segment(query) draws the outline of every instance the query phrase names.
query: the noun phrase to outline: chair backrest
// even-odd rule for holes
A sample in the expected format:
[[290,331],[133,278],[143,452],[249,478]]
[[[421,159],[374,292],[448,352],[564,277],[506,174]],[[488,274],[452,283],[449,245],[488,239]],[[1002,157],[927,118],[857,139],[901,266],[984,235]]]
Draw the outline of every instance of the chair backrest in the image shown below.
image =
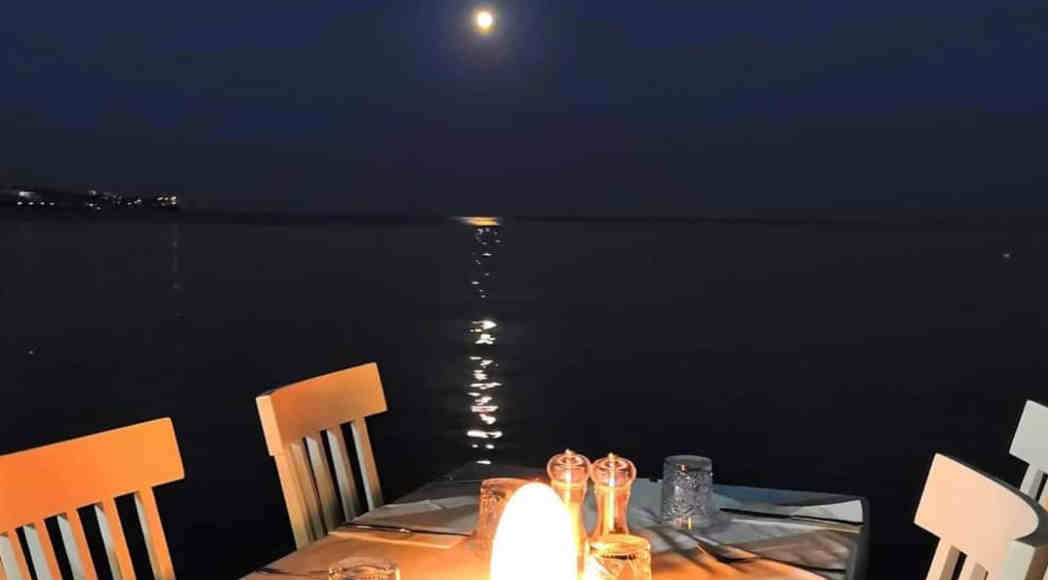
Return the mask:
[[[54,547],[45,523],[52,517],[57,520],[63,548],[76,579],[96,580],[97,576],[78,508],[93,507],[113,579],[132,580],[136,577],[115,501],[117,497],[133,494],[154,577],[159,580],[173,580],[175,576],[152,487],[183,479],[184,471],[171,419],[165,418],[0,456],[0,578],[30,580],[29,564],[39,580],[61,579]],[[21,527],[31,557],[27,560],[17,532]]]
[[967,555],[959,577],[963,580],[1042,580],[1048,562],[1048,514],[1031,499],[1007,484],[949,457],[937,454],[934,458],[915,518],[915,523],[940,538],[927,578],[931,580],[950,580],[953,576],[961,553]]
[[[342,428],[343,423],[350,424],[368,507],[373,509],[383,504],[377,469],[364,417],[386,412],[387,407],[377,365],[370,363],[299,382],[264,393],[256,399],[268,450],[275,461],[296,543],[300,548],[324,536],[341,522],[361,514],[361,504]],[[328,467],[325,439],[330,450],[332,469]]]
[[1048,407],[1032,401],[1027,401],[1015,432],[1010,451],[1012,455],[1026,462],[1028,466],[1020,488],[1024,493],[1036,499],[1044,506],[1048,497],[1044,484],[1048,467]]

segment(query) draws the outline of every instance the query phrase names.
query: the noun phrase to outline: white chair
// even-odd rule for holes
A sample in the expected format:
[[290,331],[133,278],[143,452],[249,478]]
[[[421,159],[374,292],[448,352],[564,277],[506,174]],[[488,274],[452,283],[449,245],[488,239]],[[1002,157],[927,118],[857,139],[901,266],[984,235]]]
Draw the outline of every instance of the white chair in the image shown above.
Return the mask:
[[[56,580],[61,578],[54,549],[45,522],[56,517],[64,550],[76,579],[97,580],[97,575],[77,508],[93,506],[113,579],[134,580],[135,573],[115,501],[117,497],[133,494],[154,577],[159,580],[173,580],[175,576],[152,487],[184,479],[183,467],[171,420],[165,418],[0,456],[0,579],[30,580],[29,563],[38,580]],[[18,527],[23,530],[31,558],[27,561],[17,534]]]
[[1044,506],[1048,497],[1044,484],[1048,467],[1048,407],[1032,401],[1027,401],[1015,432],[1010,451],[1012,455],[1026,462],[1028,466],[1020,488],[1024,493],[1036,499]]
[[915,518],[916,524],[940,538],[938,545],[927,576],[928,580],[949,580],[953,577],[961,553],[967,555],[959,577],[963,580],[1042,580],[1048,563],[1048,514],[1031,499],[1007,484],[949,457],[937,454],[934,458]]
[[[365,418],[388,410],[376,363],[370,363],[299,382],[261,394],[256,400],[268,450],[275,461],[296,545],[300,548],[322,538],[342,521],[351,519],[360,513],[360,500],[341,425],[350,423],[368,506],[373,509],[383,504],[379,479]],[[334,478],[328,466],[324,442],[325,436],[330,448]],[[336,482],[339,501],[336,497]]]

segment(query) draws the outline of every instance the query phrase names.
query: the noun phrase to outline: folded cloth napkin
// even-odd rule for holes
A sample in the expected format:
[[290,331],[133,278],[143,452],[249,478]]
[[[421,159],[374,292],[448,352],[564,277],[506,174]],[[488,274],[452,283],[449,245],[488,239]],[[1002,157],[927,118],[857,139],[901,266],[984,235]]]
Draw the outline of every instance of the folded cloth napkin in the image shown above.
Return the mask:
[[475,528],[477,518],[478,500],[477,496],[458,496],[423,500],[406,503],[386,504],[354,519],[353,523],[378,525],[430,530],[440,532],[468,534]]
[[[653,553],[675,552],[683,553],[702,546],[708,549],[718,546],[739,548],[730,556],[757,555],[793,564],[830,570],[846,570],[851,556],[858,543],[860,526],[805,520],[767,518],[721,512],[710,526],[697,530],[683,531],[662,525],[659,520],[661,508],[661,483],[639,478],[634,484],[628,514],[631,531],[651,541]],[[748,511],[790,515],[811,515],[819,513],[835,519],[857,516],[861,522],[861,501],[847,496],[830,496],[826,494],[804,494],[800,492],[786,500],[790,493],[771,495],[761,502],[744,503],[736,497],[747,497],[745,489],[740,494],[736,488],[724,486],[733,497],[719,493],[714,494],[714,504],[718,507],[737,507]],[[817,495],[839,503],[820,506],[786,506],[783,501],[810,499]],[[589,500],[583,512],[588,526],[594,525],[596,517],[594,501]],[[858,512],[849,504],[853,501],[858,502]],[[833,505],[847,506],[839,510],[833,509]]]
[[719,509],[730,508],[778,515],[801,516],[850,522],[860,526],[864,520],[862,500],[853,496],[810,492],[783,490],[773,490],[740,486],[717,486],[713,502]]

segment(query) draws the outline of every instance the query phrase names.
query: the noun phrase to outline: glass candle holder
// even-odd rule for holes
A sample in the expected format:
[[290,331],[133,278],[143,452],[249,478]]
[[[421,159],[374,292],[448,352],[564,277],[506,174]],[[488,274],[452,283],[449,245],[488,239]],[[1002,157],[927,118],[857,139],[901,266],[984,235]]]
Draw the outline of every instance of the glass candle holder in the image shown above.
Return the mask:
[[547,464],[547,472],[549,476],[551,486],[567,507],[572,523],[572,530],[578,554],[578,570],[582,572],[587,551],[587,534],[585,528],[582,509],[587,489],[590,472],[590,461],[585,456],[577,454],[569,449],[563,453],[553,456]]
[[636,478],[636,469],[633,463],[627,459],[610,454],[593,463],[591,469],[591,477],[594,483],[597,509],[597,523],[591,537],[597,537],[609,534],[629,534],[628,519],[628,507],[632,485]]
[[395,563],[381,558],[365,557],[350,557],[337,562],[330,567],[328,573],[329,580],[401,580],[399,569]]
[[530,483],[528,480],[515,478],[492,478],[485,480],[481,483],[477,524],[474,531],[474,539],[483,547],[490,548],[498,524],[510,496],[524,485]]
[[712,494],[713,482],[712,461],[708,458],[690,455],[675,455],[664,459],[661,519],[663,523],[682,528],[691,529],[706,526],[713,522],[714,510]]
[[583,580],[652,580],[650,543],[645,539],[637,536],[618,534],[610,534],[593,539],[590,544]]

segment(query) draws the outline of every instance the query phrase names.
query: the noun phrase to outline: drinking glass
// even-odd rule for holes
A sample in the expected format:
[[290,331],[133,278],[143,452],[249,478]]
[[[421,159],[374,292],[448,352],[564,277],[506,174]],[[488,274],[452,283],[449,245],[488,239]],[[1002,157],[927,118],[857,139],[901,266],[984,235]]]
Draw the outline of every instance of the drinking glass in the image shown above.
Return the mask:
[[350,557],[337,562],[330,567],[328,573],[329,580],[401,580],[400,571],[395,563],[381,558],[365,557]]
[[664,460],[661,519],[663,523],[689,529],[705,526],[712,523],[714,512],[712,494],[713,484],[712,461],[708,458],[691,455],[674,455]]
[[522,486],[530,482],[524,479],[514,478],[493,478],[482,481],[480,488],[480,496],[477,522],[473,537],[483,545],[490,547],[499,521],[510,496]]
[[637,536],[622,534],[607,534],[590,541],[589,554],[586,563],[583,580],[652,580],[650,543],[645,539]]

